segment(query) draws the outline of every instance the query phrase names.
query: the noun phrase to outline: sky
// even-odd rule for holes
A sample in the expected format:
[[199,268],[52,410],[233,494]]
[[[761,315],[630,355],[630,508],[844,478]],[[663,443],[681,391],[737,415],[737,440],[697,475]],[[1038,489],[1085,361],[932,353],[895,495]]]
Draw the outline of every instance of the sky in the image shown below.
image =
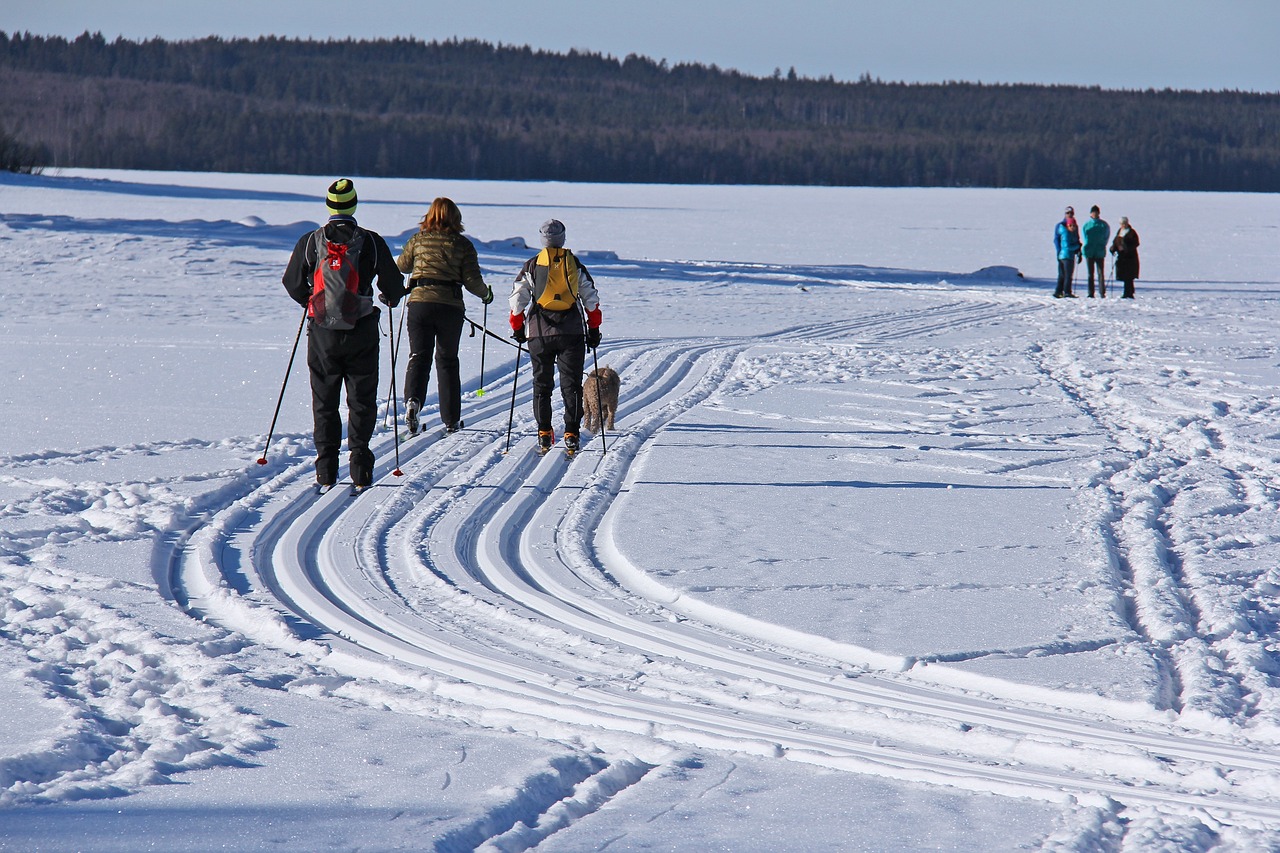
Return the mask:
[[643,4],[564,0],[550,6],[513,0],[367,0],[360,5],[369,14],[351,15],[350,4],[317,0],[222,0],[214,5],[155,0],[0,0],[0,30],[72,37],[86,31],[133,39],[259,36],[338,38],[414,37],[428,41],[457,37],[564,52],[572,47],[622,58],[632,53],[671,63],[695,62],[762,76],[794,67],[801,76],[854,81],[865,74],[887,81],[1070,84],[1109,88],[1280,91],[1280,64],[1274,48],[1280,38],[1280,3],[1270,0],[1129,0],[1125,2],[1050,3],[1039,0],[873,0],[792,0],[786,4],[753,0],[652,0]]

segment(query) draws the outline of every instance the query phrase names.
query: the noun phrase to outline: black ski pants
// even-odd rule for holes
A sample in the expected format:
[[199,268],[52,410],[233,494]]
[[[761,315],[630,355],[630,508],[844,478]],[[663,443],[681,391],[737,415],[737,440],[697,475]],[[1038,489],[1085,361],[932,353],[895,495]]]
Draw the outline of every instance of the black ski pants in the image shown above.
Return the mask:
[[551,396],[557,366],[559,370],[561,392],[564,408],[564,433],[578,433],[582,416],[582,387],[586,348],[584,336],[571,334],[530,338],[527,344],[532,365],[533,385],[533,412],[539,431],[552,430]]
[[374,455],[368,446],[376,424],[379,342],[378,311],[358,320],[356,327],[350,330],[328,330],[312,322],[308,324],[308,363],[312,390],[317,482],[333,485],[337,481],[342,435],[342,418],[339,409],[341,392],[345,386],[348,407],[347,442],[350,458],[350,476],[354,485],[369,486],[372,481]]
[[421,404],[424,400],[430,376],[433,350],[437,377],[440,417],[446,426],[458,423],[461,411],[461,389],[459,359],[460,342],[465,319],[465,308],[433,302],[409,302],[406,325],[410,344],[410,354],[406,368],[404,396],[406,401],[413,399]]

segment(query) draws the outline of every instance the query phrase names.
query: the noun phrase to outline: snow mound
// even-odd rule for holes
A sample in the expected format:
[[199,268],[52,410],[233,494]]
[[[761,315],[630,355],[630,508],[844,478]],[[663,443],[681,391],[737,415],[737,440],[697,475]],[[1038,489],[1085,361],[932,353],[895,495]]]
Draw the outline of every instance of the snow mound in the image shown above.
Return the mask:
[[476,241],[480,247],[493,251],[512,250],[527,250],[530,248],[523,237],[516,236],[492,241]]
[[969,282],[979,281],[989,283],[1020,284],[1025,282],[1023,274],[1016,268],[1011,266],[997,265],[984,267],[971,273],[953,276],[954,280]]

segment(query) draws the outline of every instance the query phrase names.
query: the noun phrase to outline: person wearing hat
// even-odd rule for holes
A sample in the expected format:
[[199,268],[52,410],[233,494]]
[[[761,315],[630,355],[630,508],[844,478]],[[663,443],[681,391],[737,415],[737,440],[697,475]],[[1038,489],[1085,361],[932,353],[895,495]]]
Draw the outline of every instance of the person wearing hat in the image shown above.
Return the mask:
[[1140,243],[1137,232],[1132,227],[1127,216],[1121,216],[1119,228],[1111,248],[1112,255],[1116,255],[1114,277],[1124,283],[1122,298],[1131,299],[1135,298],[1135,290],[1134,281],[1139,278],[1140,268],[1138,250]]
[[317,487],[324,492],[337,483],[342,434],[340,396],[345,386],[348,406],[347,439],[350,477],[356,492],[371,486],[375,458],[369,446],[376,420],[379,349],[378,308],[373,304],[375,279],[383,302],[394,307],[406,292],[395,258],[381,235],[359,226],[354,216],[358,200],[353,181],[344,178],[332,182],[325,201],[330,215],[324,226],[299,238],[282,279],[288,294],[308,311],[308,363],[312,393]]
[[539,228],[543,249],[524,264],[514,283],[509,299],[510,319],[514,340],[528,345],[533,375],[533,412],[538,431],[538,453],[546,453],[554,442],[551,402],[555,371],[558,366],[563,404],[564,449],[571,454],[579,449],[579,431],[582,414],[582,384],[586,350],[599,347],[602,316],[598,294],[592,276],[571,251],[565,248],[565,226],[559,220],[549,219]]
[[1082,250],[1087,268],[1089,298],[1095,298],[1095,267],[1097,276],[1099,298],[1106,298],[1105,263],[1110,236],[1110,228],[1108,223],[1100,218],[1100,208],[1095,204],[1090,210],[1090,218],[1081,226]]
[[1057,286],[1054,294],[1055,298],[1075,298],[1073,291],[1073,280],[1076,262],[1080,259],[1082,249],[1079,228],[1074,216],[1074,209],[1068,205],[1065,211],[1063,220],[1055,227],[1054,244],[1058,261],[1058,273]]
[[410,346],[404,389],[406,420],[410,433],[417,434],[419,427],[419,415],[426,393],[434,349],[440,417],[448,434],[462,429],[459,348],[465,319],[464,288],[487,305],[493,301],[492,289],[483,281],[475,245],[465,235],[461,211],[450,198],[440,197],[434,200],[419,225],[419,231],[406,242],[397,261],[400,271],[410,274],[410,292],[407,302],[407,330]]

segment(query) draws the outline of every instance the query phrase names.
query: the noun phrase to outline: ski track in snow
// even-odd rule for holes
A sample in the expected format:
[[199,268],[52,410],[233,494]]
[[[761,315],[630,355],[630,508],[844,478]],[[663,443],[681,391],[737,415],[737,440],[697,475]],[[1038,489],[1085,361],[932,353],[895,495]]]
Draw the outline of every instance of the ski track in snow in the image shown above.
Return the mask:
[[[1210,563],[1230,542],[1204,542],[1194,558],[1181,556],[1180,524],[1210,503],[1221,514],[1275,512],[1275,465],[1268,457],[1214,436],[1230,408],[1197,414],[1195,394],[1174,422],[1140,395],[1116,393],[1124,378],[1090,371],[1049,345],[1025,353],[1038,393],[1075,405],[1122,450],[1107,453],[1085,493],[1098,499],[1097,532],[1108,542],[1129,625],[1166,669],[1168,716],[1047,691],[1039,703],[1000,696],[998,685],[951,676],[934,666],[779,629],[684,596],[629,563],[612,542],[610,518],[648,444],[694,406],[789,380],[838,381],[852,369],[874,377],[868,354],[967,326],[993,324],[1023,313],[1034,323],[1044,304],[952,295],[922,309],[788,329],[767,341],[612,341],[607,358],[622,374],[626,391],[606,455],[595,440],[574,460],[530,453],[527,386],[517,394],[514,445],[504,454],[509,396],[497,392],[470,407],[466,431],[445,441],[432,432],[403,441],[398,452],[405,479],[392,477],[394,446],[383,437],[375,490],[355,500],[340,491],[314,497],[308,464],[281,465],[262,485],[207,503],[200,521],[171,540],[168,591],[193,615],[298,657],[302,668],[338,672],[341,695],[373,703],[390,702],[381,682],[410,686],[432,712],[581,745],[583,757],[534,780],[503,807],[443,841],[438,849],[525,849],[579,818],[688,747],[735,750],[894,778],[1077,804],[1081,823],[1048,840],[1046,849],[1087,849],[1090,839],[1139,838],[1149,824],[1173,834],[1275,827],[1280,811],[1271,794],[1280,778],[1268,653],[1238,635],[1266,630],[1206,590],[1216,581]],[[956,434],[1003,414],[974,401],[958,408],[940,429]],[[1190,464],[1221,468],[1187,480],[1215,495],[1181,495],[1178,472]],[[971,351],[963,362],[971,380],[990,366]],[[817,347],[847,359],[787,358]],[[510,387],[509,372],[489,387]]]
[[[0,468],[0,636],[26,653],[31,677],[64,709],[66,723],[45,743],[0,762],[0,804],[115,796],[198,768],[242,764],[270,746],[269,723],[228,701],[220,683],[240,676],[236,657],[249,649],[278,650],[279,683],[295,690],[537,735],[577,747],[476,820],[438,840],[436,850],[529,849],[694,748],[737,751],[896,779],[1072,804],[1071,821],[1043,843],[1046,850],[1128,849],[1153,840],[1199,849],[1280,827],[1277,674],[1280,571],[1259,559],[1242,566],[1234,558],[1246,548],[1274,556],[1280,543],[1280,464],[1255,426],[1280,416],[1274,395],[1240,377],[1202,376],[1172,344],[1166,353],[1140,352],[1122,315],[1096,315],[1097,336],[1113,357],[1095,362],[1054,339],[1052,309],[1040,296],[925,287],[937,278],[868,269],[618,262],[615,276],[733,284],[918,287],[921,307],[796,326],[762,339],[610,339],[606,358],[624,377],[618,432],[590,442],[575,460],[531,454],[527,376],[517,395],[512,450],[505,454],[511,373],[493,376],[490,396],[467,403],[467,430],[446,440],[430,429],[398,447],[405,478],[393,477],[394,441],[379,432],[377,486],[365,496],[313,495],[309,440],[299,435],[278,437],[265,470],[239,463],[258,454],[257,438],[167,442],[11,455]],[[1075,487],[1091,533],[1105,546],[1121,621],[1132,637],[1082,638],[1026,649],[973,649],[912,658],[837,643],[719,609],[628,562],[613,533],[633,479],[653,445],[687,413],[781,384],[843,382],[851,378],[882,389],[887,405],[905,393],[936,400],[944,414],[881,413],[915,436],[948,436],[948,453],[984,460],[998,439],[983,429],[1014,414],[982,395],[983,382],[1019,382],[1028,402],[1073,406],[1101,444],[1070,435],[1039,437],[1054,453],[1004,467],[1008,475],[1056,482],[1053,461],[1098,452],[1093,480]],[[998,655],[1068,654],[1122,641],[1137,643],[1156,660],[1162,681],[1157,709],[1005,684],[948,670],[945,663]],[[84,540],[157,540],[152,569],[161,593],[201,621],[195,642],[176,642],[88,594],[118,582],[62,570],[53,558],[59,546]],[[1044,342],[1020,353],[1027,371],[1013,376],[1001,340],[956,351],[930,345],[954,332],[1012,322],[1042,331]],[[244,243],[242,226],[137,222],[138,233],[192,240],[179,262],[198,271],[210,240]],[[81,230],[126,258],[120,223],[7,216],[7,227]],[[189,474],[139,477],[140,460],[189,453]],[[1163,359],[1176,383],[1148,389],[1125,363]],[[263,248],[289,247],[301,224],[258,231]],[[108,477],[117,462],[136,479]]]

